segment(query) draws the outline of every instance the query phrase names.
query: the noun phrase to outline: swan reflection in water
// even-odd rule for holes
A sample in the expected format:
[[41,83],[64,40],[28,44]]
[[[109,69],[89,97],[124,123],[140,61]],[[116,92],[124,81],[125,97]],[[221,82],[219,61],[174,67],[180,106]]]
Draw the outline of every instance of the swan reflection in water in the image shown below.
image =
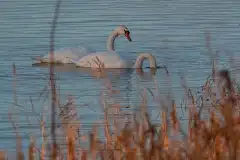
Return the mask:
[[[146,69],[150,72],[146,72],[142,69],[108,69],[94,70],[90,68],[78,68],[73,65],[55,65],[55,72],[58,74],[69,77],[75,73],[74,75],[82,76],[82,74],[86,74],[92,78],[97,79],[97,83],[101,82],[100,83],[99,93],[101,91],[101,102],[102,102],[101,106],[103,106],[102,110],[104,115],[100,119],[101,122],[105,117],[110,123],[116,123],[116,121],[120,122],[121,126],[118,125],[120,130],[123,127],[124,123],[131,121],[133,119],[134,113],[133,109],[135,109],[131,103],[131,98],[135,99],[137,95],[132,93],[134,89],[133,88],[136,83],[133,77],[141,80],[150,81],[155,77],[157,69]],[[59,117],[60,121],[64,121],[63,120],[69,124],[74,121],[79,120],[79,116],[77,112],[78,109],[75,104],[71,103],[70,104],[68,100],[68,105],[66,105],[61,109]],[[58,143],[63,144],[65,139],[63,128],[65,128],[63,125],[57,129]],[[39,67],[50,67],[46,63],[45,65],[41,64],[41,66],[37,65]],[[78,129],[80,127],[77,127],[77,136],[81,136]],[[134,70],[138,76],[133,75]],[[80,130],[84,128],[81,126]],[[103,115],[100,112],[99,115]],[[83,85],[83,83],[78,83]],[[95,89],[98,90],[98,88]]]

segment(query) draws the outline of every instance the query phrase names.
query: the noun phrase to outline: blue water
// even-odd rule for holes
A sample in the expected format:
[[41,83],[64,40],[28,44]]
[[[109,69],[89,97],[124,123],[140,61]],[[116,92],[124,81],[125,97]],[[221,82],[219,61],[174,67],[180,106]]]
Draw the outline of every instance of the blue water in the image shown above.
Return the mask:
[[[212,37],[212,50],[225,50],[229,53],[220,53],[220,66],[227,68],[231,53],[235,56],[236,62],[240,49],[239,44],[240,0],[203,0],[199,1],[193,0],[161,0],[157,1],[129,0],[114,1],[110,0],[95,1],[83,0],[70,0],[62,2],[60,15],[56,33],[55,49],[85,47],[92,51],[106,51],[106,40],[111,31],[120,24],[126,25],[130,30],[133,42],[129,42],[121,37],[116,40],[116,51],[126,59],[136,59],[139,53],[144,52],[152,53],[156,57],[158,65],[167,65],[171,76],[171,87],[162,69],[158,70],[156,75],[142,78],[134,71],[130,73],[125,72],[118,76],[110,76],[109,80],[115,88],[121,90],[121,94],[115,96],[115,102],[124,105],[137,106],[141,101],[138,91],[144,88],[150,88],[155,94],[155,80],[159,84],[159,95],[166,95],[171,88],[178,104],[184,93],[180,84],[179,72],[184,72],[189,87],[194,89],[200,86],[211,72],[210,57],[205,46],[204,30],[210,30]],[[20,127],[19,131],[22,136],[25,147],[28,139],[25,133],[33,132],[38,135],[37,130],[38,120],[32,113],[31,108],[30,97],[32,98],[37,114],[41,113],[42,107],[50,105],[50,99],[43,104],[44,98],[39,94],[47,83],[48,68],[31,67],[32,57],[47,55],[49,48],[49,33],[55,4],[55,0],[7,1],[1,0],[0,5],[0,53],[1,57],[0,62],[0,84],[1,88],[0,111],[1,122],[0,127],[1,138],[0,148],[15,149],[15,136],[7,115],[9,111],[16,113],[13,117]],[[77,97],[77,105],[88,104],[92,109],[85,107],[77,107],[78,115],[83,125],[82,130],[90,130],[92,124],[98,119],[102,119],[102,108],[100,104],[100,91],[108,93],[103,79],[99,80],[86,72],[71,69],[67,70],[59,69],[57,73],[57,86],[60,86],[60,95],[62,103],[66,100],[66,96],[70,94]],[[13,97],[12,86],[12,62],[16,62],[17,82],[16,90],[18,103],[26,108],[21,111],[19,106],[12,107]],[[149,95],[150,114],[156,117],[160,109],[151,100]],[[27,123],[26,114],[32,115],[30,127]],[[238,65],[234,65],[234,69],[238,69]]]

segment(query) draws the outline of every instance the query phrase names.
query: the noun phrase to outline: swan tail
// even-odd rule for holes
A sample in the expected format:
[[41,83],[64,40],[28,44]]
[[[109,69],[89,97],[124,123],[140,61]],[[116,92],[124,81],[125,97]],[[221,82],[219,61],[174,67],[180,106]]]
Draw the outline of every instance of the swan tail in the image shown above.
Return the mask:
[[68,59],[69,63],[76,64],[79,60],[79,58],[77,58],[65,57]]
[[[61,63],[65,64],[63,63],[70,64],[74,64],[78,62],[79,58],[77,58],[65,57],[65,58],[61,60],[56,59],[55,58],[53,62],[57,64]],[[32,58],[33,62],[33,64],[39,64],[46,63],[50,63],[50,62],[49,58],[43,57],[37,56],[39,57]]]
[[48,60],[42,57],[38,56],[39,57],[32,58],[33,62],[33,64],[45,63],[49,63],[46,61]]

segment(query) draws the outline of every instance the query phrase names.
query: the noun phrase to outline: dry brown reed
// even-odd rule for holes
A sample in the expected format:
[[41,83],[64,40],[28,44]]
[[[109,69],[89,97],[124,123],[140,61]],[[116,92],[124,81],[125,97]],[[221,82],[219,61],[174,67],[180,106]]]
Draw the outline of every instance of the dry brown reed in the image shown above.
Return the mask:
[[[219,71],[215,71],[217,79],[220,81],[211,82],[214,83],[211,87],[209,78],[203,88],[205,96],[211,100],[211,105],[209,111],[209,119],[205,120],[201,119],[200,113],[196,104],[196,99],[192,92],[183,81],[183,85],[191,102],[188,107],[189,113],[189,123],[187,139],[181,139],[175,140],[170,138],[168,133],[172,133],[176,135],[180,134],[180,124],[177,116],[176,105],[173,99],[171,102],[172,106],[167,106],[173,108],[169,117],[167,117],[167,113],[163,110],[162,117],[159,128],[150,121],[147,111],[146,89],[142,95],[142,103],[140,106],[142,118],[135,118],[132,125],[125,125],[125,127],[116,134],[111,134],[110,124],[107,113],[107,105],[104,99],[102,101],[104,107],[105,141],[99,141],[96,129],[89,135],[90,148],[84,150],[77,144],[77,140],[81,141],[81,137],[76,136],[76,129],[73,124],[65,128],[67,151],[66,159],[104,159],[102,160],[114,159],[118,160],[123,159],[155,159],[207,159],[211,160],[230,159],[238,159],[240,155],[240,119],[239,114],[236,114],[239,109],[239,94],[235,89],[236,87],[232,81],[229,73],[226,69]],[[24,157],[21,146],[21,139],[18,134],[16,126],[13,121],[17,139],[17,153],[18,159],[24,159]],[[36,159],[36,151],[34,141],[31,141],[29,148],[29,159]],[[41,159],[46,159],[43,153],[50,152],[42,144]],[[51,159],[59,157],[57,144],[52,149],[55,154]],[[45,137],[44,132],[45,128],[43,120],[41,124],[43,138]],[[167,127],[169,118],[171,119],[172,128]],[[220,92],[220,97],[214,96],[216,92]],[[212,86],[218,86],[216,90],[212,90]],[[202,103],[202,107],[205,108],[204,103]],[[104,72],[103,68],[100,72]],[[45,143],[46,139],[42,142]],[[79,124],[81,122],[75,122]],[[111,85],[109,89],[111,90]]]
[[0,151],[0,160],[5,160],[6,158],[6,153],[4,151]]
[[54,41],[55,31],[59,14],[58,15],[60,8],[61,0],[57,0],[55,9],[54,16],[51,29],[50,36],[50,61],[49,74],[50,74],[49,78],[51,87],[52,94],[51,95],[52,99],[51,112],[52,116],[51,114],[51,132],[53,140],[53,151],[52,156],[54,160],[56,159],[56,157],[57,153],[55,148],[56,144],[57,146],[55,138],[56,137],[55,128],[55,117],[56,111],[55,113],[56,108],[57,98],[55,79],[54,68]]

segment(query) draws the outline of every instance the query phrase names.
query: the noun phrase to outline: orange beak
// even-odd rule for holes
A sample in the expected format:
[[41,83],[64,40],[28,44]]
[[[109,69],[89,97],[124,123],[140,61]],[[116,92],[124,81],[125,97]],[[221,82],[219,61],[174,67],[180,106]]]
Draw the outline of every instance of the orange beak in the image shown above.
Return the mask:
[[127,38],[130,43],[132,40],[129,33],[125,33],[125,37]]

